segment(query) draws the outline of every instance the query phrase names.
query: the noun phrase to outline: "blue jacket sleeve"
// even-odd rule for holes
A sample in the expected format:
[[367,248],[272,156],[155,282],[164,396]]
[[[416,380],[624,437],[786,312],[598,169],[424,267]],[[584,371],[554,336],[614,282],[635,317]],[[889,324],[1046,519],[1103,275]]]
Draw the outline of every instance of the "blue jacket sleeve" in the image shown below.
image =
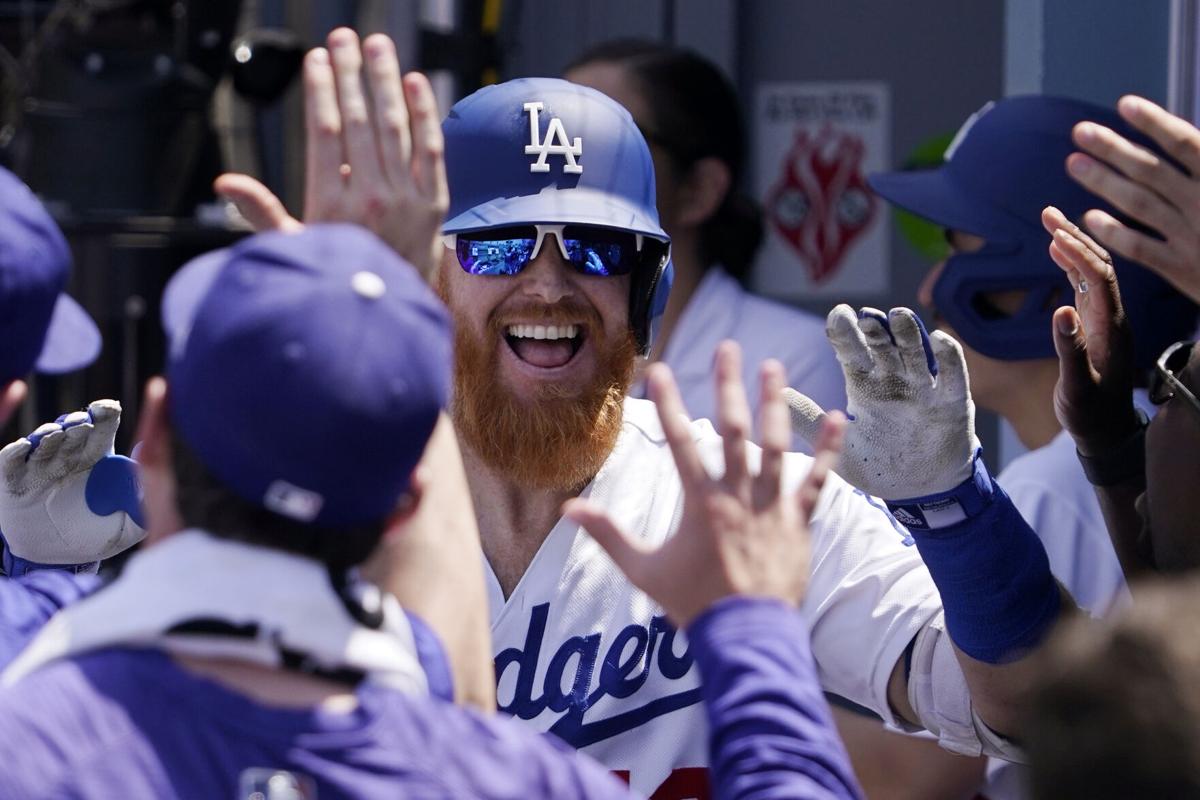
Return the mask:
[[799,612],[780,603],[760,598],[734,597],[720,601],[693,622],[687,632],[699,668],[710,727],[710,774],[715,798],[861,798],[861,792],[821,691],[810,650],[808,630]]
[[16,578],[0,578],[0,669],[5,668],[57,611],[96,590],[101,584],[100,577],[90,574],[78,574],[61,570],[38,570]]

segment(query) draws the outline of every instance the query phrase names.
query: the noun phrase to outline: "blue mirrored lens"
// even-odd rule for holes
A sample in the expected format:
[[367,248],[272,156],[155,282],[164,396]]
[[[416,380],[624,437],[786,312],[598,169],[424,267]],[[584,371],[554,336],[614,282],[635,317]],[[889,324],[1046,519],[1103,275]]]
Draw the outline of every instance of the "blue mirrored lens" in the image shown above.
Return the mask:
[[531,237],[484,239],[478,240],[465,238],[461,234],[457,241],[457,254],[460,264],[466,272],[476,275],[494,275],[511,276],[517,274],[528,262],[535,244],[535,239]]
[[568,227],[564,232],[564,244],[570,261],[584,274],[600,276],[616,276],[630,273],[636,264],[636,239],[633,234]]

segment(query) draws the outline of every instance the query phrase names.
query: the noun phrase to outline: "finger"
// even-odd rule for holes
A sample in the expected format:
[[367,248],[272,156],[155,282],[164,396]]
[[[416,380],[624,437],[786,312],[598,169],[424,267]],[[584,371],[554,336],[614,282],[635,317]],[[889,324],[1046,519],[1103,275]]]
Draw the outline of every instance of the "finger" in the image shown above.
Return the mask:
[[843,445],[846,419],[840,412],[834,411],[824,419],[814,449],[814,457],[808,473],[797,490],[797,499],[801,516],[806,524],[811,520],[819,501],[821,491],[840,457]]
[[121,421],[121,408],[120,403],[114,400],[103,399],[92,402],[88,407],[88,413],[95,431],[89,438],[84,456],[88,463],[94,463],[114,451],[115,438]]
[[602,507],[588,500],[575,498],[566,502],[563,507],[563,515],[581,526],[606,552],[613,561],[636,587],[642,588],[647,558],[654,551],[642,542],[632,538],[621,530]]
[[1194,176],[1200,175],[1200,130],[1185,120],[1172,114],[1149,100],[1133,95],[1126,95],[1117,102],[1118,113],[1133,126],[1154,140],[1161,148],[1182,165]]
[[863,333],[858,324],[857,315],[851,307],[845,304],[839,304],[830,311],[826,321],[826,334],[846,375],[854,373],[860,374],[870,372],[873,367],[873,360]]
[[345,160],[343,149],[341,118],[338,108],[335,80],[328,51],[323,48],[314,48],[305,57],[303,74],[304,78],[306,132],[306,195],[305,220],[322,218],[331,193],[336,193],[333,187],[341,187],[344,182],[340,167]]
[[405,187],[411,182],[410,163],[412,146],[409,115],[403,92],[399,65],[394,44],[387,35],[375,34],[365,38],[363,45],[371,94],[375,105],[375,134],[386,180],[394,187]]
[[10,491],[13,483],[19,483],[18,477],[23,477],[25,471],[24,466],[28,459],[33,447],[29,439],[24,437],[6,445],[0,452],[0,471],[10,485]]
[[[1055,244],[1068,258],[1071,265],[1078,273],[1081,280],[1087,282],[1089,305],[1098,302],[1102,304],[1101,309],[1107,314],[1116,314],[1122,308],[1115,270],[1110,261],[1099,257],[1078,238],[1061,229],[1055,233]],[[1077,293],[1084,294],[1082,288],[1077,286]]]
[[238,211],[255,232],[273,230],[296,231],[302,229],[303,225],[288,213],[281,200],[263,184],[249,175],[234,173],[226,173],[218,177],[214,182],[214,190],[217,194],[234,203]]
[[1069,219],[1057,208],[1053,206],[1047,206],[1042,213],[1042,219],[1043,225],[1047,231],[1053,237],[1057,230],[1065,230],[1084,244],[1101,260],[1111,263],[1111,257],[1107,251],[1081,228]]
[[1089,357],[1086,339],[1078,314],[1073,307],[1060,307],[1053,315],[1053,332],[1055,348],[1059,360],[1060,380],[1069,399],[1079,397],[1082,389],[1095,383],[1096,378]]
[[817,403],[810,398],[789,387],[782,390],[783,397],[789,411],[789,420],[793,431],[799,435],[812,446],[818,441],[820,432],[826,413]]
[[[1082,301],[1080,289],[1080,275],[1073,265],[1072,255],[1066,252],[1052,239],[1048,248],[1052,261],[1065,273],[1068,280],[1075,291],[1075,302],[1077,306]],[[1087,288],[1085,283],[1082,288]]]
[[1151,268],[1173,283],[1187,277],[1189,269],[1181,267],[1169,245],[1165,242],[1130,228],[1105,211],[1093,208],[1084,214],[1084,224],[1106,246],[1123,256]]
[[647,369],[647,388],[649,397],[656,405],[660,421],[678,470],[685,492],[699,491],[709,478],[699,457],[692,438],[690,424],[680,395],[669,368],[658,362]]
[[936,360],[932,350],[928,333],[923,323],[917,315],[908,308],[898,307],[890,310],[889,315],[890,327],[897,343],[898,351],[907,371],[914,376],[927,376],[931,379],[937,377],[940,363]]
[[87,461],[85,451],[88,447],[89,440],[94,432],[94,427],[91,423],[86,421],[87,416],[85,411],[83,417],[85,421],[79,424],[64,425],[63,441],[59,448],[58,456],[67,468],[74,469],[82,465],[89,465],[94,463],[107,453],[102,453],[94,459]]
[[1067,160],[1067,168],[1072,177],[1084,187],[1107,200],[1114,206],[1138,221],[1158,231],[1167,238],[1180,234],[1183,220],[1178,211],[1158,194],[1123,176],[1090,156],[1080,153],[1072,153]]
[[718,346],[715,356],[716,385],[718,404],[718,423],[723,444],[725,462],[724,483],[736,491],[746,488],[748,472],[746,461],[746,443],[750,433],[750,411],[742,379],[742,360],[740,347],[733,341],[723,341]]
[[874,365],[893,374],[901,373],[904,367],[886,314],[878,309],[863,306],[858,313],[858,325]]
[[1079,122],[1072,130],[1072,140],[1085,152],[1110,165],[1132,181],[1165,198],[1178,208],[1187,205],[1195,191],[1190,180],[1164,158],[1130,141],[1106,126],[1091,122]]
[[415,187],[420,195],[443,209],[448,206],[449,193],[444,164],[444,142],[435,95],[428,79],[423,74],[412,72],[403,77],[403,86],[411,120],[412,154],[412,167]]
[[338,28],[329,34],[328,45],[332,63],[337,105],[340,114],[345,161],[350,165],[350,184],[361,187],[380,182],[379,158],[362,77],[363,60],[359,37],[351,28]]
[[945,398],[961,398],[969,395],[969,377],[964,355],[961,346],[953,337],[941,330],[935,330],[930,336],[930,345],[932,353],[938,364],[937,382],[936,386],[939,393]]
[[31,462],[38,463],[46,463],[56,458],[66,441],[65,432],[61,427],[53,423],[46,423],[38,428],[28,438],[33,442],[35,447],[30,457]]
[[786,381],[784,369],[781,363],[772,359],[763,363],[760,370],[759,438],[762,452],[756,495],[759,502],[765,505],[774,502],[780,491],[782,473],[783,455],[790,447],[791,439],[787,407],[782,394]]

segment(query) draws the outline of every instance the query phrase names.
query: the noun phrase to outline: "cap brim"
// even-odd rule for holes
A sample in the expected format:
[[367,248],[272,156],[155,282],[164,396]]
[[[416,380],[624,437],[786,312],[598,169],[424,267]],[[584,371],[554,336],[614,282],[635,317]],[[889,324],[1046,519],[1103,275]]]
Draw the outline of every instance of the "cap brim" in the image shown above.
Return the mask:
[[987,238],[1005,237],[1013,234],[1014,220],[1010,221],[1006,212],[982,202],[974,195],[959,188],[944,168],[936,169],[872,174],[867,177],[867,182],[876,193],[894,205],[946,228]]
[[228,261],[228,249],[224,248],[206,253],[194,258],[179,269],[167,284],[162,298],[161,317],[163,328],[168,340],[170,353],[174,354],[182,345],[191,329],[196,312],[217,277]]
[[100,353],[102,341],[98,328],[90,316],[76,301],[66,294],[60,294],[56,301],[44,342],[43,348],[35,365],[36,372],[51,374],[62,374],[83,368],[94,362]]
[[474,207],[447,221],[442,227],[445,234],[503,226],[537,224],[587,224],[629,231],[667,240],[667,235],[658,222],[640,207],[619,197],[594,190],[576,188],[561,190],[548,190],[535,195],[501,198]]

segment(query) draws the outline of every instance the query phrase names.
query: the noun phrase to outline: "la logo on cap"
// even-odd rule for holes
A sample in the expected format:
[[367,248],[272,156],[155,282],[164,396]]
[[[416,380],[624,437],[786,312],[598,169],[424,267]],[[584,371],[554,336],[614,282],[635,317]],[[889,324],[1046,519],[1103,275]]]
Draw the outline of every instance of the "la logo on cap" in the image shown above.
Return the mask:
[[530,165],[530,171],[535,173],[551,171],[547,161],[548,155],[563,155],[566,162],[563,167],[564,173],[581,174],[584,170],[575,159],[582,156],[582,137],[575,137],[572,143],[567,135],[561,119],[557,117],[552,117],[548,126],[545,140],[539,140],[539,113],[544,107],[543,102],[525,102],[523,108],[530,115],[531,143],[525,147],[524,152],[529,155],[538,154],[538,160]]

